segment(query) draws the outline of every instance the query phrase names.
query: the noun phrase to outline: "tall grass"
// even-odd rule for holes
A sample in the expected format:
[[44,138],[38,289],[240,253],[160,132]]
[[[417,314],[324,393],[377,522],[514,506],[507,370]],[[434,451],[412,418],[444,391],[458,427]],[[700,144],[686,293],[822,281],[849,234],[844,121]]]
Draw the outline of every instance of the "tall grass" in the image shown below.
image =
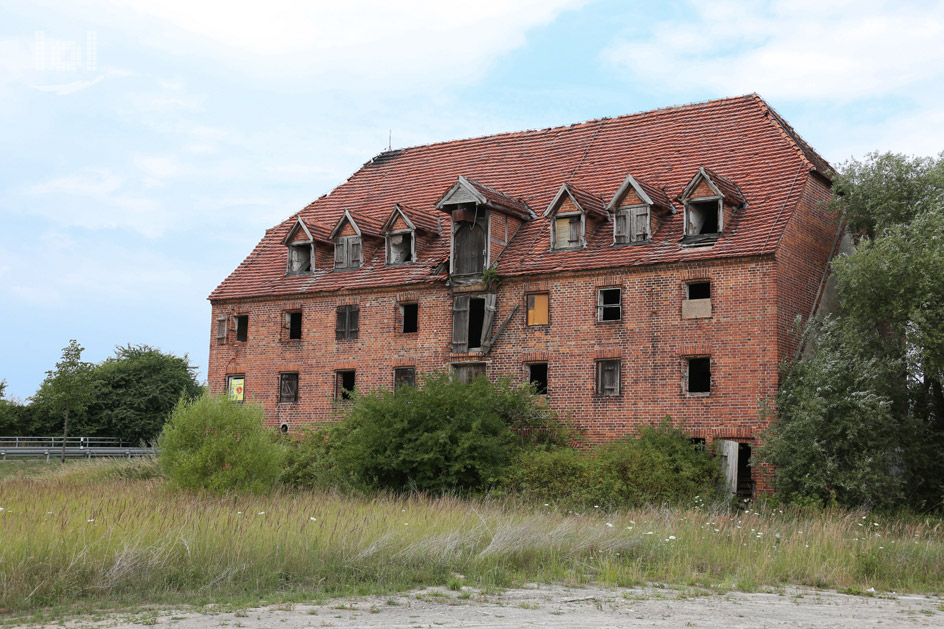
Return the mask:
[[147,464],[64,466],[43,477],[9,478],[0,483],[0,609],[23,610],[54,604],[136,602],[185,602],[201,598],[266,597],[286,592],[337,593],[394,591],[427,584],[445,584],[457,572],[470,584],[486,588],[532,581],[628,585],[651,581],[744,589],[795,583],[841,589],[940,592],[944,583],[944,528],[940,519],[911,516],[883,520],[863,513],[767,509],[734,514],[697,505],[684,509],[643,509],[617,513],[562,513],[550,507],[501,501],[383,496],[356,498],[320,492],[221,496],[174,492],[146,471]]

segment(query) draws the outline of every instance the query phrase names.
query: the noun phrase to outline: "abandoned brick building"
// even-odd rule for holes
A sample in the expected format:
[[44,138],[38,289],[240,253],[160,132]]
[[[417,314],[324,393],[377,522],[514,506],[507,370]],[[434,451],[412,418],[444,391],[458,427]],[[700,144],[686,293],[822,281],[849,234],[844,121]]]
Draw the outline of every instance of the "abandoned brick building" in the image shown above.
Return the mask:
[[268,423],[287,429],[331,419],[334,401],[351,389],[389,388],[418,381],[423,373],[450,370],[460,379],[480,374],[535,382],[553,408],[571,414],[592,442],[617,437],[670,415],[697,438],[721,442],[731,489],[768,485],[767,475],[745,465],[764,425],[758,403],[776,394],[779,362],[797,351],[794,320],[812,316],[840,230],[824,206],[830,195],[830,166],[758,95],[749,95],[554,128],[489,136],[382,152],[341,185],[268,231],[252,252],[213,293],[209,377],[211,391],[263,402]]

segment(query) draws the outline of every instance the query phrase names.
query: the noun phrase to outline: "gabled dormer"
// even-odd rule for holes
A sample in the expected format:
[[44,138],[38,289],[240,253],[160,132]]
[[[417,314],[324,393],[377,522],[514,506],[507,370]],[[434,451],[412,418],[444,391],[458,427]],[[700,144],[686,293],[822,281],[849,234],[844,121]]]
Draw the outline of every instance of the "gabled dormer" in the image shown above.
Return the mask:
[[334,270],[358,269],[363,263],[363,235],[356,222],[349,212],[345,211],[343,215],[331,233],[330,238],[334,243]]
[[684,206],[684,232],[683,241],[692,242],[706,242],[720,237],[730,222],[735,212],[748,206],[746,200],[736,184],[702,166],[698,171],[678,199]]
[[460,175],[457,181],[441,198],[436,204],[437,208],[451,215],[450,265],[450,275],[471,278],[479,278],[486,268],[496,260],[522,223],[533,218],[534,214],[523,200],[514,198],[486,185]]
[[396,265],[410,264],[416,261],[418,256],[418,244],[419,232],[423,232],[428,236],[438,236],[440,229],[438,217],[434,220],[423,213],[416,210],[397,203],[381,230],[381,234],[385,241],[385,256],[386,264],[391,266]]
[[660,189],[640,181],[628,174],[606,208],[613,217],[614,226],[613,239],[614,244],[644,243],[650,241],[653,235],[666,217],[675,211],[666,194]]
[[283,245],[287,246],[286,267],[286,275],[301,275],[311,273],[315,267],[315,248],[314,239],[305,222],[299,217],[294,225],[283,240]]
[[588,219],[610,220],[606,211],[603,199],[582,190],[572,184],[565,182],[544,212],[544,216],[550,218],[550,249],[555,250],[569,250],[585,248]]

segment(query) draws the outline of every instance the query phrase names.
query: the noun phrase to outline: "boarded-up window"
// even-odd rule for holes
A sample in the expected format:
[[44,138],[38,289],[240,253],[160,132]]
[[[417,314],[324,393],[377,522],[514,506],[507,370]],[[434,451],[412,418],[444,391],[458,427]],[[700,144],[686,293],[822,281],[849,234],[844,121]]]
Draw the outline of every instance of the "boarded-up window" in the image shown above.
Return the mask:
[[624,210],[621,210],[616,213],[614,220],[614,242],[618,244],[623,244],[629,242],[629,235],[630,229],[629,227],[630,219],[628,211]]
[[531,326],[540,325],[547,325],[549,322],[549,293],[527,294],[527,325]]
[[288,248],[288,256],[287,273],[293,275],[310,273],[312,269],[312,247],[309,242],[304,244],[290,245]]
[[242,342],[246,342],[248,338],[248,322],[249,318],[248,315],[238,315],[235,317],[236,337],[236,341]]
[[354,391],[356,386],[356,370],[340,370],[336,372],[336,385],[335,398],[343,400],[350,400]]
[[404,386],[415,386],[415,380],[416,372],[415,367],[398,367],[394,369],[394,389]]
[[582,246],[583,241],[582,236],[582,223],[581,216],[575,216],[559,217],[555,219],[554,249],[561,249],[576,248]]
[[242,375],[228,375],[226,385],[227,391],[227,395],[232,401],[242,402],[244,399],[245,377]]
[[598,290],[598,321],[617,321],[621,320],[621,288],[603,288]]
[[362,247],[362,243],[361,236],[340,236],[335,243],[335,269],[348,269],[360,267],[363,262]]
[[216,338],[218,343],[225,343],[226,339],[227,327],[227,320],[224,316],[216,320]]
[[302,338],[302,315],[301,311],[285,312],[285,332],[286,330],[288,340],[297,340]]
[[622,208],[616,213],[614,221],[614,242],[621,244],[631,242],[645,242],[651,237],[650,226],[650,211],[647,205]]
[[453,269],[456,275],[469,275],[480,274],[484,271],[486,256],[486,231],[480,221],[475,223],[463,222],[457,225],[454,235],[454,248],[453,252],[455,257]]
[[620,359],[605,359],[596,361],[596,394],[606,396],[616,396],[620,394]]
[[356,305],[346,305],[337,307],[336,340],[353,339],[358,338],[359,326],[359,307]]
[[298,399],[298,390],[299,374],[296,372],[279,373],[279,403],[295,403]]
[[465,383],[469,383],[477,377],[485,375],[486,367],[484,363],[466,363],[462,364],[453,364],[453,375],[456,380]]

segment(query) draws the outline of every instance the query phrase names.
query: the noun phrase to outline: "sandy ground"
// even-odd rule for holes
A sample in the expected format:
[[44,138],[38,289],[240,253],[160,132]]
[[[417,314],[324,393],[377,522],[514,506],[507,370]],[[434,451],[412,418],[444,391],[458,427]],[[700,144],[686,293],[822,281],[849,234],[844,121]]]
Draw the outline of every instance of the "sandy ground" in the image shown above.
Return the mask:
[[430,627],[485,628],[514,627],[575,628],[658,627],[744,628],[773,627],[853,627],[857,628],[944,627],[944,599],[937,597],[884,595],[867,597],[789,587],[777,593],[746,593],[706,594],[702,591],[649,588],[570,588],[562,586],[531,586],[488,596],[467,588],[459,592],[436,587],[388,597],[365,597],[334,600],[318,604],[292,604],[223,612],[170,610],[117,613],[92,619],[72,620],[63,624],[67,627],[126,628],[147,626],[201,629],[227,627],[292,629],[306,627],[424,628]]

